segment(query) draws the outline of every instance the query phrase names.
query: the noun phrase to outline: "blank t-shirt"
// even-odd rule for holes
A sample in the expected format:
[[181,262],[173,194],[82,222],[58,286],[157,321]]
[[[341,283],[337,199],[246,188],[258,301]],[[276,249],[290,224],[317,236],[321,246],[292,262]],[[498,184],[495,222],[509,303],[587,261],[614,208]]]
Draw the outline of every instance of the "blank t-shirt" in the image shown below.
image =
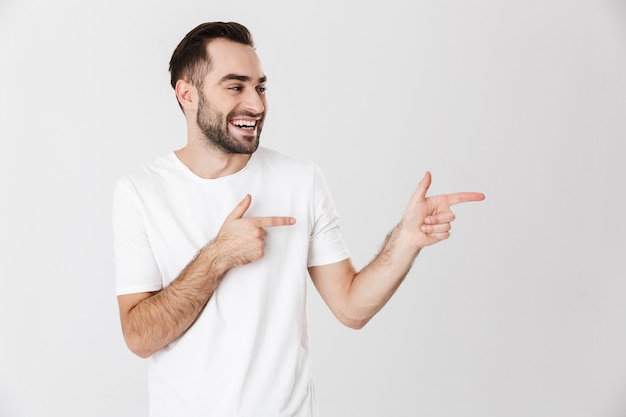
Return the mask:
[[312,163],[260,147],[242,170],[232,175],[215,179],[203,179],[194,174],[172,153],[142,166],[119,180],[114,195],[113,220],[117,294],[157,291],[170,284],[203,246],[215,237],[224,220],[247,194],[252,195],[252,203],[244,217],[289,216],[296,218],[296,225],[267,228],[265,255],[258,261],[229,270],[195,323],[178,339],[149,358],[150,417],[173,417],[316,416],[315,396],[310,367],[306,311],[307,267],[334,263],[348,258],[349,254],[341,236],[338,216],[321,171]]

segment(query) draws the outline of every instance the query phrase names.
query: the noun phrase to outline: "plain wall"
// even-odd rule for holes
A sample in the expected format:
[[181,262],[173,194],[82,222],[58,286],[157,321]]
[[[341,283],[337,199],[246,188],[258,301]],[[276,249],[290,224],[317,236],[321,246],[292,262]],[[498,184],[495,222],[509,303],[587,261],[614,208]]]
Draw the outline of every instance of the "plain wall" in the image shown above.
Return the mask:
[[342,219],[343,232],[358,268],[373,258],[388,231],[399,221],[409,198],[426,169],[433,173],[432,194],[462,191],[483,191],[486,201],[457,206],[451,239],[423,251],[397,294],[370,324],[358,332],[340,326],[312,288],[308,297],[314,371],[322,416],[620,417],[626,415],[626,148],[626,5],[618,0],[472,0],[346,2],[326,0],[302,3],[293,1],[43,1],[0,0],[0,417],[141,417],[147,414],[146,362],[130,354],[122,340],[115,297],[110,220],[112,188],[117,178],[130,169],[185,144],[185,124],[169,84],[167,66],[174,47],[191,28],[206,20],[236,20],[251,28],[268,78],[269,115],[261,142],[266,146],[314,161],[323,169]]

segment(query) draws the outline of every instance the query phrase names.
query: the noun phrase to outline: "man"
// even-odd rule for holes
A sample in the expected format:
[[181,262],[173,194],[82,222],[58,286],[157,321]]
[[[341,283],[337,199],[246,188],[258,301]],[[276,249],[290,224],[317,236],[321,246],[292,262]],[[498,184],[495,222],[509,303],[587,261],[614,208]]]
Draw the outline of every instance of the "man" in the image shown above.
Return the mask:
[[116,283],[123,334],[130,349],[142,358],[150,358],[150,416],[315,416],[315,396],[310,371],[305,303],[307,275],[337,318],[348,327],[361,328],[379,311],[399,286],[421,248],[448,238],[454,215],[449,206],[461,202],[483,200],[481,193],[463,193],[425,197],[432,178],[427,172],[409,202],[401,222],[390,232],[379,255],[359,273],[355,270],[340,233],[338,217],[324,179],[315,165],[258,146],[266,112],[265,77],[249,31],[238,23],[211,22],[196,27],[179,43],[170,61],[171,82],[187,122],[188,145],[121,178],[115,190],[114,225],[117,278]]

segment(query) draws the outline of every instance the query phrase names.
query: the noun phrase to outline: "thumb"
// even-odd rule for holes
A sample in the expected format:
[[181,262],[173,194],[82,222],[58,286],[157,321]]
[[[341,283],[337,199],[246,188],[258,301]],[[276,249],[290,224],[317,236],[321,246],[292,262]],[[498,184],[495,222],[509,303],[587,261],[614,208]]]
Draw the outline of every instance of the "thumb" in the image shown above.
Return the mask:
[[247,194],[244,198],[227,217],[227,220],[230,220],[241,219],[251,204],[251,195]]
[[418,185],[418,186],[415,192],[415,197],[416,197],[421,200],[425,199],[429,188],[431,184],[432,178],[431,173],[427,170],[424,176]]

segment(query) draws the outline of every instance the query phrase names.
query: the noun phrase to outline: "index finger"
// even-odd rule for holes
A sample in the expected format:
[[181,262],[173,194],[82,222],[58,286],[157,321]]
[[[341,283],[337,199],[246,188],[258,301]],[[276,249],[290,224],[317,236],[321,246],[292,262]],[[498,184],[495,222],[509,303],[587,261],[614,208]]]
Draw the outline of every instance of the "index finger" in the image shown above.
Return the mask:
[[295,218],[291,217],[270,216],[268,217],[258,217],[248,219],[252,221],[255,226],[263,228],[264,227],[268,227],[281,226],[292,225],[296,222]]
[[456,204],[466,202],[470,202],[481,201],[485,199],[485,195],[483,193],[475,192],[462,192],[458,193],[448,194],[448,201],[450,206]]

